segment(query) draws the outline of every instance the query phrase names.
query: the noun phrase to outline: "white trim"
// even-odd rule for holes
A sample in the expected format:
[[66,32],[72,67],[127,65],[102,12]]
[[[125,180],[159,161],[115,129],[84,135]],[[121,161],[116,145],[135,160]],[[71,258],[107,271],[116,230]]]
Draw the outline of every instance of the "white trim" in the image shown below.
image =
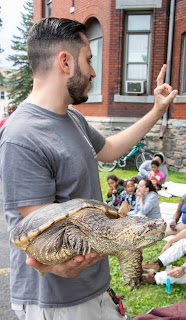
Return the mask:
[[186,95],[179,95],[175,97],[173,101],[173,103],[176,103],[174,104],[179,103],[186,103]]
[[181,127],[186,127],[186,120],[183,120],[171,119],[172,120],[171,124],[173,125],[171,126],[178,127],[180,128]]
[[88,103],[99,103],[103,101],[103,96],[101,95],[89,95],[88,98],[89,99],[85,102]]
[[144,96],[146,95],[142,96],[135,96],[123,95],[115,94],[114,97],[114,102],[119,102],[136,103],[154,103],[154,96],[152,95]]
[[134,9],[146,9],[157,8],[161,8],[162,6],[162,0],[116,0],[116,9],[123,9],[127,10]]

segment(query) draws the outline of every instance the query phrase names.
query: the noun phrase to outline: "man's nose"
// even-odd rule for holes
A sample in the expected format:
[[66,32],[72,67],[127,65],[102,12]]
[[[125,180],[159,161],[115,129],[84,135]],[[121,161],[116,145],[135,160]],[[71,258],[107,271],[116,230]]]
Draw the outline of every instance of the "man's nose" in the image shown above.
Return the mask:
[[91,65],[91,77],[94,78],[96,77],[96,74],[94,69]]

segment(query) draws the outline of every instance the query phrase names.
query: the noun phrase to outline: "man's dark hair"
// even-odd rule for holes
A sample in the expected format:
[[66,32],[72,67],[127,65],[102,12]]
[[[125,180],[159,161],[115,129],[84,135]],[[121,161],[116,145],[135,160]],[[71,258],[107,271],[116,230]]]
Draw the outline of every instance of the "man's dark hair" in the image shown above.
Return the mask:
[[86,26],[83,24],[77,21],[64,18],[55,18],[51,17],[49,18],[41,19],[33,25],[29,31],[27,41],[27,46],[28,56],[29,62],[34,73],[39,71],[44,72],[48,70],[51,66],[54,60],[55,55],[62,50],[66,50],[74,56],[74,58],[78,59],[79,53],[82,46],[85,46],[85,42],[82,36],[82,34],[86,35]]
[[159,167],[160,165],[158,161],[156,160],[152,160],[151,165],[154,164]]

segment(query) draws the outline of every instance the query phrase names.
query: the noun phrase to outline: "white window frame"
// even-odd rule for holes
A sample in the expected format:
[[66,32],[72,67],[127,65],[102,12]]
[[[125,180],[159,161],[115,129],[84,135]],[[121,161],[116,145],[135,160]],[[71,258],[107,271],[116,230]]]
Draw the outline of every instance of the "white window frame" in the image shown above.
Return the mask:
[[[127,69],[128,65],[133,64],[133,63],[128,62],[128,51],[129,35],[135,35],[140,34],[138,35],[143,35],[147,34],[148,36],[148,45],[147,62],[142,63],[140,62],[139,64],[146,64],[147,66],[147,77],[145,81],[145,91],[144,95],[149,93],[149,83],[150,69],[149,71],[151,52],[151,48],[152,28],[152,12],[143,11],[138,11],[136,12],[126,12],[125,19],[125,27],[124,46],[124,52],[123,71],[122,91],[122,94],[126,94],[126,81],[131,80],[127,78]],[[131,15],[149,15],[150,17],[150,30],[131,30],[133,31],[128,30],[128,17]],[[142,79],[135,79],[137,81]],[[138,64],[138,63],[135,62],[134,64]]]
[[180,71],[181,69],[180,76],[180,91],[181,95],[186,95],[186,31],[182,36],[182,44],[181,61],[181,67]]
[[[100,44],[100,48],[101,48],[99,53],[100,53],[98,58],[101,59],[98,63],[97,61],[98,68],[96,78],[93,79],[93,83],[96,83],[94,82],[99,81],[98,91],[96,92],[91,92],[91,90],[89,91],[88,96],[89,97],[87,101],[87,103],[95,103],[102,102],[102,94],[101,96],[102,88],[102,68],[103,48],[103,39],[102,28],[100,23],[95,17],[91,22],[87,28],[87,34],[91,47],[91,42],[96,41],[101,41]],[[94,53],[92,50],[92,54],[94,58]],[[98,77],[98,73],[99,71],[99,75]],[[92,65],[93,67],[95,66],[93,65]]]
[[[96,95],[94,94],[99,95],[100,95],[102,90],[102,54],[103,42],[103,38],[102,37],[96,38],[89,41],[90,43],[90,48],[91,46],[91,42],[96,41],[98,43],[98,41],[101,41],[101,49],[100,56],[98,58],[99,60],[101,55],[101,61],[97,61],[97,65],[99,65],[99,71],[96,72],[97,74],[96,73],[96,78],[93,79],[93,82],[98,82],[99,80],[98,86],[99,88],[97,92],[93,92],[89,91],[89,94]],[[98,77],[98,72],[99,72],[99,76]],[[98,46],[98,44],[96,45]],[[92,53],[93,55],[93,52]]]

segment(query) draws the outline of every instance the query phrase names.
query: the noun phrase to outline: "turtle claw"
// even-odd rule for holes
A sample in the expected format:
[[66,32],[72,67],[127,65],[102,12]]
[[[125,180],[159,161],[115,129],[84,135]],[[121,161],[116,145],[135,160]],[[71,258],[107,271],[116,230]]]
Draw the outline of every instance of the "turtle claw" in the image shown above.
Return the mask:
[[83,257],[86,253],[87,249],[87,247],[84,247],[83,253]]
[[124,286],[129,285],[130,287],[130,292],[132,292],[135,287],[138,289],[139,289],[140,284],[140,280],[136,278],[132,278],[134,279],[131,279],[127,281],[122,284]]
[[90,251],[91,248],[88,242],[84,236],[84,235],[79,231],[80,230],[70,226],[67,227],[66,228],[65,233],[63,239],[63,245],[67,247],[70,245],[70,246],[73,250],[77,252],[77,255],[82,254],[83,256]]

